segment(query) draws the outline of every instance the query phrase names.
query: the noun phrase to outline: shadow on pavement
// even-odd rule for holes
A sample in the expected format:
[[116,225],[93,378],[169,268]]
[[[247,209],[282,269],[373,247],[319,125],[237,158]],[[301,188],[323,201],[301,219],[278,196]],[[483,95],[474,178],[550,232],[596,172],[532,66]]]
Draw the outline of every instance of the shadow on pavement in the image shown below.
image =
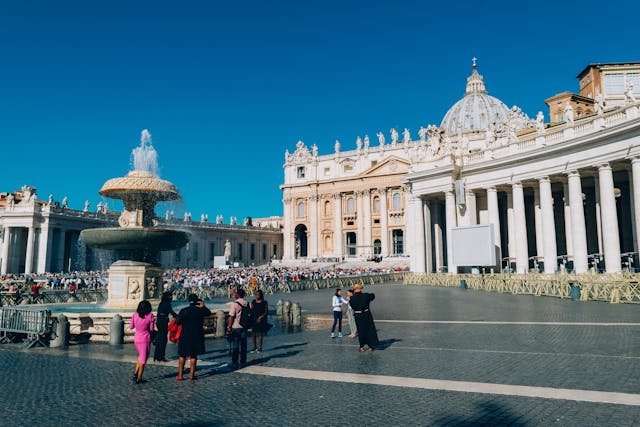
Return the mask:
[[453,415],[442,417],[433,424],[438,425],[473,426],[488,425],[512,425],[525,426],[529,424],[517,416],[509,409],[502,405],[492,402],[487,402],[476,405],[476,413],[468,415]]
[[375,349],[379,351],[384,350],[388,348],[393,344],[397,342],[401,342],[403,340],[399,339],[385,339],[387,340],[383,340],[379,341],[379,344]]

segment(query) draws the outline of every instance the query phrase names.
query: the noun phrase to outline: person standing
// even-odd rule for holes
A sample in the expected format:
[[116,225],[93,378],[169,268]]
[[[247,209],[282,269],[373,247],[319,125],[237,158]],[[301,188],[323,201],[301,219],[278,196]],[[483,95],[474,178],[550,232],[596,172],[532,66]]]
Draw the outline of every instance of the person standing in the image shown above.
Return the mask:
[[336,337],[335,333],[336,325],[338,326],[338,337],[342,337],[342,320],[343,316],[342,305],[346,303],[346,300],[342,296],[342,291],[339,287],[335,292],[335,293],[332,299],[333,321],[331,332],[331,339]]
[[154,327],[154,318],[151,305],[147,299],[139,302],[136,312],[132,316],[129,328],[135,331],[134,340],[135,347],[138,353],[138,357],[133,378],[134,383],[142,383],[142,379],[144,370],[148,356],[151,340],[151,332]]
[[[347,317],[349,325],[350,331],[348,338],[355,338],[357,335],[357,328],[353,312],[351,305],[347,303]],[[349,302],[354,294],[353,289],[348,289],[347,294],[346,301]]]
[[254,325],[252,328],[253,334],[253,349],[250,353],[262,353],[263,341],[267,332],[268,304],[264,299],[263,290],[256,290],[256,298],[252,301],[251,306],[252,313],[255,320]]
[[204,318],[211,315],[211,311],[205,306],[203,301],[194,294],[188,296],[189,306],[184,308],[180,311],[176,320],[177,324],[182,326],[182,331],[178,343],[178,355],[179,355],[177,380],[182,382],[185,362],[185,358],[189,357],[190,372],[189,379],[194,381],[198,355],[205,352],[204,331]]
[[247,330],[242,326],[240,322],[243,310],[251,310],[245,298],[245,291],[242,289],[237,289],[235,293],[236,300],[230,305],[227,329],[227,333],[231,335],[232,353],[232,364],[234,368],[243,367],[246,365],[247,353]]
[[357,328],[358,337],[360,346],[359,351],[361,352],[374,350],[379,344],[376,328],[370,308],[370,302],[375,299],[374,293],[363,293],[363,284],[356,284],[354,287],[354,294],[351,298],[349,303],[352,307]]
[[168,332],[169,315],[176,319],[177,315],[172,308],[172,292],[163,292],[160,303],[157,310],[157,320],[156,318],[157,336],[155,342],[154,357],[154,361],[160,361],[165,362],[167,361],[165,355],[167,342]]

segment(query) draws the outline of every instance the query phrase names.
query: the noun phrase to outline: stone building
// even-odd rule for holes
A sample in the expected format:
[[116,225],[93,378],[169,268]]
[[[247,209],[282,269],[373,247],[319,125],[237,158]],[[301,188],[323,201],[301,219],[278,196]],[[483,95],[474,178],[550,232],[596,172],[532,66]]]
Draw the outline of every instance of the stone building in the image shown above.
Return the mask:
[[390,256],[405,256],[406,222],[405,213],[407,189],[402,182],[409,169],[409,159],[410,135],[406,135],[403,141],[398,141],[398,135],[394,132],[388,144],[382,134],[378,134],[378,144],[371,146],[368,134],[363,139],[358,137],[355,150],[341,151],[340,142],[336,141],[334,154],[319,155],[315,146],[310,149],[300,140],[293,154],[286,154],[284,169],[286,182],[281,187],[284,193],[283,243],[285,260],[299,259],[310,260],[341,260],[347,258],[369,258],[375,255]]
[[545,121],[542,111],[531,119],[517,105],[510,108],[489,93],[474,61],[464,96],[449,109],[440,124],[420,128],[419,138],[412,139],[407,129],[400,143],[396,130],[391,129],[390,144],[380,132],[376,147],[369,146],[369,138],[358,139],[355,150],[342,151],[337,141],[334,154],[319,155],[315,146],[309,149],[300,141],[293,154],[285,153],[283,239],[285,259],[366,258],[373,254],[391,255],[396,254],[410,255],[411,270],[418,272],[460,271],[452,262],[451,228],[493,223],[497,255],[494,270],[506,268],[520,273],[533,270],[550,273],[566,269],[582,273],[590,268],[611,272],[638,265],[640,207],[640,63],[592,64],[579,74],[580,93],[565,92],[548,99],[551,121]]
[[[554,125],[545,124],[541,111],[533,121],[512,108],[506,123],[503,118],[508,109],[502,104],[492,106],[485,102],[466,101],[468,97],[485,98],[484,80],[475,69],[468,80],[464,112],[452,123],[445,118],[442,124],[444,139],[420,161],[413,162],[404,182],[409,186],[408,207],[411,265],[413,271],[422,272],[445,270],[456,272],[458,268],[450,262],[452,251],[450,237],[452,228],[480,224],[493,224],[496,247],[502,267],[521,273],[537,269],[550,274],[565,268],[581,273],[591,268],[612,273],[638,265],[640,206],[640,119],[638,99],[640,84],[634,84],[640,63],[619,65],[590,65],[578,78],[599,73],[598,81],[587,84],[582,79],[580,99],[587,99],[593,105],[593,110],[578,116],[571,102],[565,104],[561,123]],[[628,78],[620,97],[620,74]],[[614,75],[615,84],[607,82]],[[500,118],[492,123],[491,117]]]
[[[0,193],[0,227],[2,239],[0,254],[0,274],[23,273],[64,272],[78,270],[104,270],[115,260],[113,253],[88,248],[80,238],[80,232],[87,228],[118,226],[118,212],[112,212],[100,207],[97,212],[90,211],[87,203],[83,211],[66,208],[66,198],[61,202],[37,200],[35,188],[26,186],[19,191],[8,193]],[[214,256],[224,256],[225,243],[228,239],[232,247],[229,261],[246,265],[267,263],[274,258],[282,258],[282,236],[277,217],[257,220],[257,226],[223,224],[219,221],[210,224],[203,216],[201,221],[192,221],[189,214],[187,220],[167,218],[157,220],[170,228],[176,228],[190,232],[191,239],[188,245],[180,250],[163,252],[160,259],[165,268],[180,267],[202,268],[213,266]]]

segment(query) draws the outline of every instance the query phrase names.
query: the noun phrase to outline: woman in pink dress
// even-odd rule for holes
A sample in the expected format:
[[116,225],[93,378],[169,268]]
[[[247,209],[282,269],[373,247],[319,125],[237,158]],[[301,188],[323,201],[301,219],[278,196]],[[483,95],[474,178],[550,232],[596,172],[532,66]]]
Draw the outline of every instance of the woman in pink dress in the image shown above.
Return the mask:
[[154,329],[154,318],[151,305],[148,300],[142,300],[139,304],[135,313],[133,313],[130,325],[130,329],[135,331],[134,340],[134,344],[138,354],[138,360],[136,364],[135,372],[133,377],[133,381],[138,384],[142,382],[142,378],[146,362],[149,354],[151,339],[151,333]]

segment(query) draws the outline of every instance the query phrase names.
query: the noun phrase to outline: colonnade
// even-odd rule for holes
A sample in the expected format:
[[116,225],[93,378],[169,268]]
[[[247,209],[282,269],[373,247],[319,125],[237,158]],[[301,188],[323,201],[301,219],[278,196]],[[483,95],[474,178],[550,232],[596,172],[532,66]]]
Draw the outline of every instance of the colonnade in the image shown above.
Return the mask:
[[[453,188],[437,194],[412,195],[409,202],[409,217],[415,226],[411,241],[412,271],[422,272],[443,271],[445,264],[449,272],[457,272],[457,267],[451,264],[453,250],[450,240],[452,227],[493,223],[498,260],[504,257],[507,266],[515,265],[514,273],[526,273],[532,268],[530,261],[543,264],[545,273],[556,273],[566,262],[572,262],[575,273],[584,273],[592,266],[597,267],[602,257],[606,273],[620,272],[622,268],[622,252],[620,236],[633,236],[633,244],[626,243],[629,259],[634,259],[629,250],[637,253],[640,242],[640,231],[636,225],[640,223],[640,158],[634,158],[629,162],[615,163],[616,179],[611,163],[602,163],[592,167],[571,169],[561,174],[541,175],[533,179],[519,180],[476,188],[466,188],[464,202],[457,200]],[[630,210],[631,224],[619,224],[619,219],[626,209]],[[585,193],[585,178],[594,188],[589,187],[589,204]],[[563,254],[559,257],[558,242],[562,244]],[[446,261],[440,260],[442,252],[446,252]],[[443,229],[446,239],[438,238]],[[629,206],[621,204],[626,200],[630,200]],[[444,209],[444,225],[440,218]],[[619,176],[629,170],[627,177]],[[475,204],[482,201],[482,209]],[[559,191],[553,192],[553,184]]]

